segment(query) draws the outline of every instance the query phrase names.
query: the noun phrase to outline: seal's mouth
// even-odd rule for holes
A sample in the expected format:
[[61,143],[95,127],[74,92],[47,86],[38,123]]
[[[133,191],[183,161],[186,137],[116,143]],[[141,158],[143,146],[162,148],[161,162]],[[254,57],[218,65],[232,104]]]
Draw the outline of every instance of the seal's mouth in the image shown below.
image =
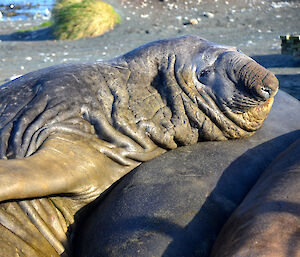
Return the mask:
[[[237,113],[232,111],[232,109],[227,106],[225,109],[219,105],[220,102],[210,93],[201,91],[196,98],[197,105],[200,110],[204,113],[215,126],[219,128],[225,138],[237,139],[238,138],[250,136],[257,130],[261,127],[269,112],[273,104],[274,98],[272,97],[265,101],[261,102],[256,102],[256,105],[246,109],[242,112]],[[212,126],[208,121],[205,125],[202,124],[201,129],[202,129],[206,126]]]
[[246,131],[251,132],[255,131],[261,127],[268,114],[271,109],[272,105],[274,101],[274,97],[270,98],[264,102],[253,107],[252,107],[245,111],[240,113],[236,113],[231,111],[226,111],[225,110],[224,115],[232,121],[238,126],[242,129]]

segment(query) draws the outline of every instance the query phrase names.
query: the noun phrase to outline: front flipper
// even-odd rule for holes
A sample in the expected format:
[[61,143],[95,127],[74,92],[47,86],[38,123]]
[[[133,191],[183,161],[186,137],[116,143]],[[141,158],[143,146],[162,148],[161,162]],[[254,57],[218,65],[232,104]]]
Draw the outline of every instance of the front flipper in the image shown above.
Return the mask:
[[[72,134],[54,134],[47,139],[36,153],[29,157],[21,159],[5,160],[0,160],[0,201],[41,197],[50,195],[65,194],[69,194],[75,196],[81,196],[93,200],[119,179],[141,163],[144,154],[149,156],[149,152],[145,153],[129,151],[123,148],[119,148],[95,137],[87,138]],[[164,149],[156,148],[151,155],[153,158],[163,153]]]

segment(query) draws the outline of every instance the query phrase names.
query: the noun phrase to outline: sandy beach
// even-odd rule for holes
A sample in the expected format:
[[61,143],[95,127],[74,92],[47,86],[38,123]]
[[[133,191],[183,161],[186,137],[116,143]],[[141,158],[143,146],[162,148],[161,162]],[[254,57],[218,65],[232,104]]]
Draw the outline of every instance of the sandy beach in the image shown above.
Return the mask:
[[113,30],[99,37],[82,39],[75,41],[58,41],[53,39],[50,29],[43,29],[20,36],[14,32],[42,23],[43,19],[16,21],[0,21],[0,84],[10,80],[18,76],[34,70],[61,63],[90,62],[109,59],[122,54],[140,45],[154,40],[190,34],[195,34],[219,44],[235,46],[275,73],[279,80],[281,89],[300,99],[300,60],[295,60],[292,56],[281,55],[281,46],[280,35],[300,33],[300,1],[280,1],[234,0],[230,1],[219,0],[115,0],[107,0],[121,16],[122,22]]

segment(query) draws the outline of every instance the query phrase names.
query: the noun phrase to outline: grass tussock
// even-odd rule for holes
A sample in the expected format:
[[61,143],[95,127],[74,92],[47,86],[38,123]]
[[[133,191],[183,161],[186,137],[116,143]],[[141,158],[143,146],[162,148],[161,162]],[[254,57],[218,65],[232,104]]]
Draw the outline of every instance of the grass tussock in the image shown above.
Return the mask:
[[84,37],[93,37],[98,36],[112,29],[115,25],[120,23],[120,17],[114,10],[112,6],[104,2],[97,0],[57,0],[56,6],[53,10],[54,32],[56,38],[66,40],[73,40],[78,39]]

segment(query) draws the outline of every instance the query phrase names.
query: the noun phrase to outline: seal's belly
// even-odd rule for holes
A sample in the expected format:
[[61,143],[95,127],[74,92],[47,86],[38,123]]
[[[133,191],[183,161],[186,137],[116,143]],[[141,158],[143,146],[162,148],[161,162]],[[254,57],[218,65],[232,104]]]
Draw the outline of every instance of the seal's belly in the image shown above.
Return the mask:
[[50,199],[43,198],[41,199],[22,201],[1,203],[0,208],[0,256],[8,256],[49,257],[53,257],[60,256],[63,252],[66,253],[65,247],[67,247],[60,242],[66,242],[66,228],[67,228],[62,215],[54,206]]

